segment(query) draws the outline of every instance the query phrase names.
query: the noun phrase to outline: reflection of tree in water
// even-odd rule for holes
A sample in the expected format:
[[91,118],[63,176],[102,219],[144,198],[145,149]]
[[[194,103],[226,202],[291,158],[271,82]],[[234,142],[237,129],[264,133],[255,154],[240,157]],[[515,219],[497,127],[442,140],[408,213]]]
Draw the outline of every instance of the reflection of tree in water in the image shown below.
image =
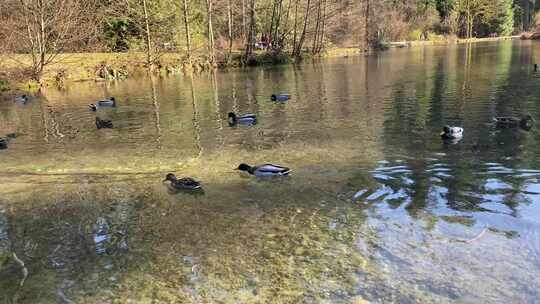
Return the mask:
[[203,150],[201,142],[201,132],[199,112],[196,92],[195,91],[193,75],[189,75],[190,84],[191,98],[193,110],[193,116],[192,121],[194,128],[195,133],[194,139],[198,152],[198,156],[196,157],[200,158],[203,154]]
[[156,130],[157,136],[156,135],[157,149],[161,151],[162,145],[162,131],[160,117],[160,103],[157,97],[155,79],[153,76],[150,76],[151,94],[154,116],[154,122]]
[[222,108],[221,101],[219,95],[219,88],[218,75],[215,70],[211,74],[211,84],[215,109],[215,119],[217,126],[216,143],[218,148],[222,147],[224,143],[223,128],[223,121],[221,117],[221,112]]

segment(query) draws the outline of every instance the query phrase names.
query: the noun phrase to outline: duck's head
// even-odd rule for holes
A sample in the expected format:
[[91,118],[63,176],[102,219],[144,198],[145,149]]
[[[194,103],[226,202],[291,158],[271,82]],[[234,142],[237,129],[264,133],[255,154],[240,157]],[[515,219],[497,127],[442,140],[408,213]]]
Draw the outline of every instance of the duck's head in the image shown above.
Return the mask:
[[110,100],[114,102],[116,102],[116,101],[114,97],[110,97]]
[[25,94],[24,93],[21,97],[21,98],[26,99],[29,97]]
[[232,112],[229,112],[228,114],[228,118],[229,122],[235,122],[237,118],[236,114]]
[[534,70],[537,71],[538,69],[538,64],[535,63],[534,66]]
[[164,178],[163,182],[168,181],[172,181],[176,180],[176,178],[175,174],[171,173],[169,173],[168,175],[167,173],[165,180]]
[[444,126],[442,130],[442,133],[445,134],[450,133],[450,129],[451,130],[449,126]]
[[271,100],[274,101],[278,100],[277,99],[277,95],[273,94],[271,96]]
[[243,163],[239,165],[237,169],[237,170],[244,171],[249,171],[251,168],[252,167],[246,164]]
[[519,123],[520,127],[524,130],[529,131],[531,130],[534,122],[534,120],[531,115],[526,115],[521,119]]
[[90,110],[95,112],[96,110],[97,112],[97,106],[94,104],[90,104],[89,107]]

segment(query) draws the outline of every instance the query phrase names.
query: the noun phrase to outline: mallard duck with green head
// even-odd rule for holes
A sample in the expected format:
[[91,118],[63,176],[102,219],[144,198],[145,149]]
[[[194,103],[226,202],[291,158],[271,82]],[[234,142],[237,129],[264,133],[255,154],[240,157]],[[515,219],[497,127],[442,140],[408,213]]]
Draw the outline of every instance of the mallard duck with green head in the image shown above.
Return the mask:
[[248,172],[250,174],[259,177],[283,176],[289,175],[292,170],[289,168],[277,165],[269,164],[260,165],[256,166],[251,166],[243,163],[238,166],[237,170]]
[[291,95],[289,94],[282,93],[280,94],[272,94],[271,96],[271,100],[274,101],[283,102],[287,101],[291,99]]
[[451,126],[444,126],[442,131],[440,135],[443,140],[458,140],[462,138],[463,136],[463,128],[459,127]]
[[109,99],[100,100],[93,104],[90,104],[89,107],[90,110],[95,112],[100,107],[116,107],[117,103],[116,104],[116,100],[114,97],[110,97]]
[[250,114],[236,115],[235,113],[231,112],[228,115],[228,122],[230,126],[234,126],[238,124],[242,125],[251,126],[256,124],[257,122],[257,118],[255,114]]

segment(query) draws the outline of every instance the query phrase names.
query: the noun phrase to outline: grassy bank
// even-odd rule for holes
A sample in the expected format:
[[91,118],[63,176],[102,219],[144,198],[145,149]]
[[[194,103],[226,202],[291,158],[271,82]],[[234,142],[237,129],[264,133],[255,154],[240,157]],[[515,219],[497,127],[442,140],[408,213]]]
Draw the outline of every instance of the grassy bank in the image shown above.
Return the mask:
[[[86,81],[98,81],[119,80],[147,73],[146,61],[146,54],[132,52],[128,53],[84,53],[62,54],[58,56],[55,62],[47,66],[43,76],[42,85],[63,87],[67,82]],[[0,55],[0,92],[11,94],[22,91],[30,91],[39,89],[39,84],[31,80],[28,75],[23,68],[30,65],[31,59],[29,55]],[[177,53],[167,53],[162,55],[156,60],[155,72],[164,75],[171,74],[199,72],[216,68],[208,62],[204,56],[195,56],[191,64],[187,64],[185,58]],[[223,58],[218,63],[218,68],[224,68],[245,66],[274,65],[294,62],[293,58],[286,53],[273,54],[261,51],[257,52],[245,62],[242,61],[242,51],[237,51],[232,53],[231,57],[227,60]],[[382,44],[383,48],[396,47],[407,47],[469,43],[515,39],[520,36],[506,37],[465,39],[452,39],[447,37],[428,41],[412,41],[394,42]],[[332,48],[317,57],[339,57],[356,55],[360,53],[359,47],[349,47],[347,48]],[[311,53],[305,53],[304,58],[311,58]]]
[[[71,54],[60,54],[53,64],[47,65],[43,75],[42,85],[63,87],[67,82],[86,81],[97,81],[118,80],[144,74],[148,72],[146,64],[146,54],[142,53],[75,53]],[[24,66],[30,66],[31,60],[30,56],[24,55],[2,55],[0,59],[0,92],[29,91],[40,88],[38,84],[30,79],[29,75],[24,70]],[[216,68],[203,56],[195,56],[188,65],[184,57],[176,53],[166,53],[159,56],[154,67],[154,72],[162,75],[184,73],[195,73]],[[241,51],[235,51],[228,60],[224,58],[218,61],[217,68],[225,68],[247,66],[272,65],[292,63],[294,59],[287,53],[274,54],[260,51],[256,52],[247,61],[243,63]],[[330,50],[321,57],[332,57],[358,54],[358,48],[341,48]],[[310,57],[306,52],[306,57]]]

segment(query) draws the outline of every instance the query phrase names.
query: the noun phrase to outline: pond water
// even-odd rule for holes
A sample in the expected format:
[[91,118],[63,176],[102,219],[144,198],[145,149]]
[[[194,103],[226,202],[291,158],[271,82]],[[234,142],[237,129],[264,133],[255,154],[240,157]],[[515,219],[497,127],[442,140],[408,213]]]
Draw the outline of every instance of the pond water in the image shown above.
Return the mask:
[[[48,88],[25,105],[6,101],[0,102],[0,134],[18,134],[0,154],[0,264],[13,250],[26,266],[29,275],[21,288],[22,271],[13,260],[0,266],[0,303],[457,303],[538,303],[540,296],[540,75],[533,72],[532,63],[540,61],[540,43],[516,41],[444,47],[430,47],[395,50],[375,55],[322,60],[305,64],[231,71],[191,77],[138,78],[115,83],[78,83],[61,90]],[[242,161],[249,164],[274,163],[292,167],[291,177],[258,179],[234,170]],[[173,193],[161,182],[169,171],[201,180],[205,194]],[[532,130],[496,129],[491,122],[494,116],[530,114],[538,123]],[[258,114],[258,125],[229,127],[226,117],[229,111]],[[464,139],[455,144],[442,142],[438,135],[445,124],[464,126]],[[90,112],[86,105],[106,96],[116,96],[118,107]],[[291,93],[293,99],[284,103],[271,102],[269,96],[277,92]],[[95,116],[113,121],[114,129],[96,129]]]

